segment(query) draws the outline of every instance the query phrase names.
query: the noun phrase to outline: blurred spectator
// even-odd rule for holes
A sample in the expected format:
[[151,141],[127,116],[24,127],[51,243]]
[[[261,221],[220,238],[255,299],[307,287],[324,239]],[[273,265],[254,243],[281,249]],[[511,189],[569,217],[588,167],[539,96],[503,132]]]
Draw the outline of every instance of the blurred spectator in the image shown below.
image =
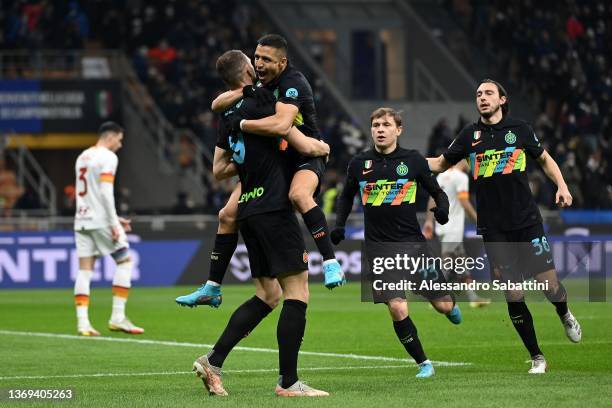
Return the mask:
[[427,157],[436,157],[445,152],[454,139],[454,135],[451,130],[449,126],[446,118],[441,118],[438,122],[434,127],[430,135],[429,140],[427,151]]
[[[535,124],[535,129],[545,147],[558,162],[574,197],[576,207],[603,208],[609,203],[608,191],[612,189],[612,179],[609,161],[612,155],[608,142],[612,137],[612,74],[612,32],[609,28],[612,21],[612,5],[602,0],[564,0],[552,3],[521,0],[510,2],[499,0],[487,2],[475,0],[455,0],[447,2],[449,9],[466,32],[471,34],[474,43],[481,45],[487,54],[495,57],[496,69],[503,76],[509,77],[533,102],[540,114]],[[551,206],[541,184],[536,180],[534,184],[542,204]],[[472,26],[474,21],[478,28]]]
[[4,158],[0,156],[0,216],[7,217],[11,217],[12,211],[20,197],[24,194],[24,187],[18,184],[16,174],[13,170],[8,167]]

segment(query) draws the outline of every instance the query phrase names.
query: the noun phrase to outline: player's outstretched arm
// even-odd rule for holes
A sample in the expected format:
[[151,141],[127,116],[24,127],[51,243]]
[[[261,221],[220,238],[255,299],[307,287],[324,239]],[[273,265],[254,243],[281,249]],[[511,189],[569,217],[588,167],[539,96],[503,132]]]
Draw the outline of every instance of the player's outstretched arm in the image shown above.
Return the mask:
[[220,113],[225,111],[238,101],[243,95],[242,90],[240,87],[239,89],[231,90],[225,92],[216,97],[213,101],[211,105],[212,111],[216,113]]
[[300,153],[305,156],[315,157],[320,156],[325,156],[329,155],[330,151],[329,145],[322,141],[305,136],[300,130],[293,126],[286,137],[287,142]]
[[273,115],[263,118],[255,120],[240,120],[240,129],[244,132],[255,134],[262,136],[272,136],[270,137],[286,136],[293,125],[293,122],[298,113],[298,109],[295,105],[279,102],[277,102],[275,108],[277,112]]
[[423,172],[417,176],[417,180],[427,191],[433,199],[436,206],[430,209],[437,221],[442,225],[448,223],[449,201],[447,196],[443,189],[439,185],[435,177],[428,172]]
[[440,173],[445,171],[452,165],[446,159],[444,156],[445,155],[441,155],[435,158],[428,158],[426,159],[428,163],[430,171],[436,173]]
[[231,159],[232,155],[232,152],[216,147],[215,149],[213,161],[213,174],[216,180],[221,180],[226,179],[234,176],[238,174],[238,170],[235,163],[233,163]]
[[559,167],[555,160],[554,160],[545,149],[538,159],[537,159],[546,175],[556,184],[558,189],[556,193],[555,203],[561,207],[568,207],[572,205],[573,199],[565,182]]
[[428,201],[426,215],[426,219],[423,224],[422,232],[426,239],[433,239],[434,225],[433,221],[434,217],[432,210],[435,206],[434,200],[430,197]]
[[346,180],[341,193],[338,198],[336,205],[336,222],[335,227],[331,232],[330,237],[333,244],[338,245],[341,241],[345,239],[345,225],[349,215],[352,210],[354,198],[359,189],[358,180],[351,174],[352,160],[348,167]]

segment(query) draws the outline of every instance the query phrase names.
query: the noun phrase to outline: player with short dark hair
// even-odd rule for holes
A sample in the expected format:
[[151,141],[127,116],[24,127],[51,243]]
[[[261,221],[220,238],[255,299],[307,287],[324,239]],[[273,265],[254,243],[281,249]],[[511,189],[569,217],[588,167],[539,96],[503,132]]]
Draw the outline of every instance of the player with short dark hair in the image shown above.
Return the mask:
[[[208,305],[215,308],[219,307],[222,301],[221,285],[231,258],[237,246],[238,240],[238,228],[236,220],[241,190],[241,186],[238,182],[226,204],[218,213],[219,223],[210,260],[210,270],[208,280],[195,291],[187,295],[177,297],[176,302],[182,306],[194,307],[200,305]],[[275,99],[271,92],[264,88],[253,88],[253,82],[256,76],[253,66],[248,57],[241,50],[229,50],[219,57],[216,63],[216,67],[220,77],[231,91],[239,91],[242,96],[255,98],[259,105],[267,105],[274,104]],[[218,138],[213,161],[213,174],[219,181],[237,174],[230,159],[234,153],[225,149],[229,129],[231,133],[231,121],[234,105],[222,114],[222,123],[218,129]],[[313,157],[320,156],[325,156],[329,154],[329,147],[326,143],[304,136],[296,127],[292,126],[285,139],[280,139],[281,144],[288,144],[305,156]]]
[[[225,110],[243,96],[243,92],[254,93],[257,98],[261,97],[261,89],[266,89],[273,93],[276,104],[275,115],[256,120],[234,120],[232,127],[234,132],[243,131],[264,136],[286,135],[293,126],[309,137],[320,139],[312,90],[304,75],[290,64],[287,56],[288,48],[285,38],[277,34],[266,34],[259,39],[254,58],[254,64],[259,83],[254,89],[246,88],[225,92],[213,101],[212,108],[216,112]],[[325,277],[325,287],[332,288],[343,285],[346,281],[343,271],[335,257],[329,236],[329,229],[323,211],[319,208],[314,199],[318,193],[319,185],[325,170],[325,158],[305,156],[288,146],[289,161],[294,165],[294,174],[289,192],[289,197],[293,205],[302,215],[305,224],[312,236],[317,247],[323,258],[323,269]]]
[[90,289],[90,284],[96,259],[110,254],[117,265],[112,284],[113,301],[112,312],[108,325],[110,331],[122,331],[129,334],[141,334],[145,330],[134,325],[125,315],[125,308],[131,284],[131,276],[133,265],[129,252],[129,245],[126,234],[131,230],[130,221],[117,216],[114,199],[114,181],[119,159],[115,153],[121,148],[125,129],[113,122],[105,122],[98,129],[99,138],[95,146],[88,148],[79,155],[75,163],[76,181],[76,210],[74,223],[75,237],[79,266],[75,281],[74,290],[77,318],[77,332],[83,336],[100,336],[99,332],[91,325],[88,314]]
[[[389,247],[397,248],[413,258],[423,254],[429,256],[416,216],[416,192],[418,186],[424,187],[433,198],[437,206],[431,210],[442,225],[448,222],[449,201],[446,195],[430,172],[424,157],[414,150],[408,150],[399,146],[398,139],[402,131],[402,121],[400,113],[391,108],[379,108],[371,114],[371,131],[374,147],[355,156],[349,163],[344,187],[338,200],[336,226],[331,234],[333,243],[337,244],[345,238],[345,224],[352,208],[355,195],[360,192],[364,213],[366,256],[370,265],[370,271],[361,271],[365,275],[373,271],[372,259],[382,256]],[[433,365],[424,352],[414,324],[409,315],[405,290],[377,290],[372,286],[374,303],[385,303],[388,307],[396,334],[406,350],[419,366],[418,378],[426,378],[434,375]],[[445,314],[453,324],[461,323],[461,313],[450,292],[441,290],[427,290],[418,292],[428,299],[437,311]],[[425,280],[444,282],[441,271],[424,268],[418,271],[419,276],[414,283]]]
[[[245,132],[220,136],[217,147],[225,152],[216,151],[216,165],[223,168],[222,172],[226,177],[238,173],[241,183],[236,217],[248,252],[251,272],[256,288],[255,295],[235,310],[222,334],[209,353],[198,358],[194,363],[194,369],[211,395],[227,396],[221,380],[221,368],[227,356],[240,340],[247,336],[279,303],[281,296],[285,298],[278,322],[277,335],[279,350],[279,369],[280,379],[275,391],[278,396],[291,397],[328,396],[327,392],[315,389],[299,381],[297,373],[297,360],[306,324],[306,310],[309,299],[308,280],[308,258],[300,228],[288,197],[290,174],[287,170],[286,158],[279,150],[279,138],[263,137]],[[233,89],[251,84],[254,76],[253,68],[247,56],[232,50],[220,56],[217,66],[224,81]],[[252,97],[245,97],[223,114],[223,123],[228,124],[235,118],[260,118],[274,114],[274,103],[262,104]],[[314,146],[324,144],[320,141],[300,135],[306,143]],[[232,65],[238,65],[244,68],[238,69]]]
[[[541,145],[531,126],[525,122],[508,116],[508,94],[498,82],[485,78],[476,89],[476,104],[480,117],[477,122],[467,125],[458,135],[445,153],[436,158],[428,158],[430,169],[435,172],[442,172],[465,158],[469,162],[471,176],[474,181],[477,200],[477,230],[482,235],[491,265],[494,278],[518,283],[531,278],[548,284],[548,290],[544,291],[548,300],[553,303],[570,340],[577,343],[581,340],[581,327],[567,306],[567,291],[557,277],[552,255],[544,230],[541,216],[528,184],[526,169],[529,159],[536,159],[546,174],[557,186],[556,203],[563,207],[572,206],[572,197],[556,162]],[[538,344],[531,314],[525,302],[523,290],[507,290],[505,294],[509,314],[514,326],[531,356],[532,366],[528,373],[541,374],[546,372],[547,364]]]

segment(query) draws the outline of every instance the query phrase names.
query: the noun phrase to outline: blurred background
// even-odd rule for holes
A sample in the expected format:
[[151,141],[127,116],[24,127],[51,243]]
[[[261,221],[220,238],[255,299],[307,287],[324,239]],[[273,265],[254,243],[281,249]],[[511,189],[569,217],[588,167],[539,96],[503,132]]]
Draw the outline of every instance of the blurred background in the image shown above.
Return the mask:
[[[504,84],[510,95],[511,115],[530,121],[541,141],[560,166],[575,201],[572,209],[559,212],[554,203],[555,187],[537,167],[529,169],[530,186],[544,214],[549,233],[560,237],[578,234],[612,241],[612,66],[612,2],[592,0],[499,0],[489,1],[467,0],[261,0],[89,1],[2,0],[0,22],[0,286],[71,286],[75,261],[70,232],[74,207],[74,161],[81,151],[96,142],[96,130],[102,121],[115,120],[127,128],[115,188],[118,213],[134,218],[133,250],[139,253],[149,275],[168,274],[141,284],[193,283],[203,276],[216,226],[216,216],[237,181],[217,182],[210,171],[219,118],[210,111],[211,100],[225,89],[214,68],[217,57],[227,49],[240,49],[251,56],[260,35],[279,32],[289,40],[289,60],[308,77],[314,91],[321,134],[332,150],[319,201],[333,225],[334,204],[350,157],[369,146],[369,113],[379,106],[390,106],[403,111],[404,129],[400,144],[429,156],[441,154],[464,125],[477,119],[474,93],[480,79],[493,78]],[[233,277],[247,276],[244,256],[232,260]],[[362,228],[361,217],[353,215],[352,235],[358,239]],[[356,263],[353,249],[346,249],[346,265]],[[172,262],[163,263],[169,247],[176,248]],[[419,208],[424,211],[427,196],[420,196]],[[468,238],[476,237],[472,226],[466,232]],[[105,271],[98,280],[105,283]]]

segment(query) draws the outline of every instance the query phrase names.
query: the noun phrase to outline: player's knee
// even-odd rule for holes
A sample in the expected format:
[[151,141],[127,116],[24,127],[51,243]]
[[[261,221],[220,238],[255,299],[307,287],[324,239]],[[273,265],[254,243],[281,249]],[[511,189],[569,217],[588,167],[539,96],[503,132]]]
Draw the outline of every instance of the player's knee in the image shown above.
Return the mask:
[[549,301],[554,303],[559,302],[563,302],[567,301],[567,293],[564,287],[560,282],[556,282],[555,286],[549,286],[548,290],[545,290],[544,293],[546,297]]
[[279,303],[282,296],[282,292],[281,288],[277,286],[278,287],[271,287],[265,289],[262,297],[264,302],[273,309],[277,307]]
[[405,319],[408,315],[408,310],[406,301],[400,300],[392,300],[387,303],[388,308],[391,316],[394,321],[400,321]]
[[229,210],[225,207],[219,211],[218,217],[219,219],[219,224],[225,227],[230,227],[234,225],[236,221],[235,213],[233,211]]
[[432,304],[435,309],[440,313],[445,314],[450,313],[452,310],[454,305],[452,300],[448,300],[450,301],[443,301],[433,302]]
[[514,290],[516,291],[506,291],[505,293],[505,297],[507,302],[524,302],[524,294],[522,291],[518,291]]
[[291,188],[289,194],[289,198],[293,205],[299,210],[303,211],[308,209],[311,205],[313,200],[311,195],[306,191],[302,188]]

